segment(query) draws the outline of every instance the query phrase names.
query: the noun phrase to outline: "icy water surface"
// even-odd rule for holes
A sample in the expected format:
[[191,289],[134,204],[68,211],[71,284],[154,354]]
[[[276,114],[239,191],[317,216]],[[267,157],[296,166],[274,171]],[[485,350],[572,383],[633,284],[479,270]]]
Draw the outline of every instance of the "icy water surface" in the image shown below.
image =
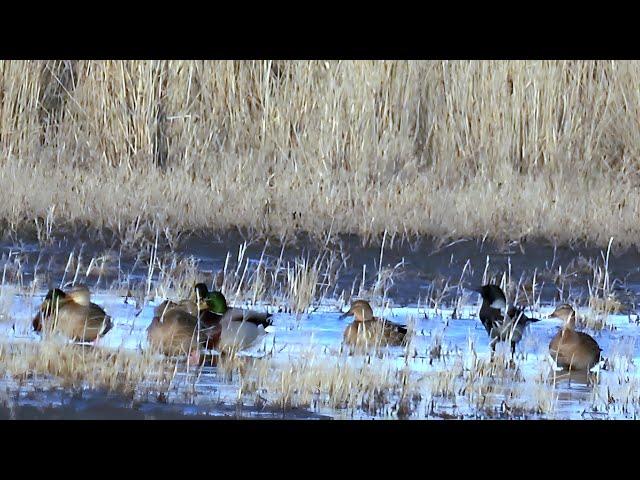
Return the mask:
[[[530,326],[528,334],[518,346],[517,379],[510,383],[496,382],[495,391],[484,401],[461,393],[464,381],[454,386],[454,397],[440,396],[429,377],[458,369],[472,369],[475,359],[488,361],[490,353],[486,334],[476,317],[477,306],[470,305],[457,312],[457,318],[451,318],[454,311],[413,308],[391,308],[383,313],[394,322],[412,324],[415,332],[411,348],[392,347],[384,350],[384,359],[373,357],[373,361],[409,371],[424,383],[421,401],[412,407],[411,418],[635,418],[638,393],[635,389],[640,378],[636,369],[640,353],[637,343],[637,316],[610,315],[607,328],[593,334],[611,361],[607,369],[592,374],[590,379],[577,375],[570,380],[558,378],[555,388],[547,387],[547,412],[535,412],[535,399],[544,389],[536,384],[537,379],[551,372],[551,361],[547,353],[548,343],[559,327],[558,320],[544,319]],[[38,386],[22,387],[22,392],[9,394],[9,406],[5,406],[5,416],[12,407],[14,418],[86,418],[103,415],[108,419],[122,415],[127,418],[172,418],[179,416],[198,418],[383,418],[397,416],[391,411],[367,412],[352,408],[332,410],[324,407],[279,411],[275,406],[237,405],[239,383],[219,377],[215,367],[205,367],[201,372],[193,373],[195,393],[188,398],[180,393],[180,377],[188,375],[184,371],[176,376],[174,397],[165,405],[149,400],[126,400],[92,391],[69,393],[39,391]],[[336,358],[355,364],[372,359],[364,355],[340,357],[340,344],[347,321],[340,319],[336,307],[326,306],[313,313],[300,316],[278,313],[274,314],[274,324],[257,345],[242,353],[249,357],[268,357],[274,368],[284,368],[313,351],[317,362],[330,362]],[[116,325],[111,332],[99,341],[97,348],[143,350],[147,347],[145,333],[153,314],[154,302],[137,311],[135,306],[109,294],[96,294],[94,300],[113,316]],[[1,336],[7,342],[38,342],[38,336],[29,332],[29,322],[39,300],[37,295],[31,302],[25,297],[16,297],[12,307],[12,317],[16,322],[3,322]],[[630,391],[612,402],[606,397],[609,384],[620,390],[619,379],[624,378]],[[551,312],[551,307],[544,307],[535,314],[542,317]],[[440,346],[439,356],[432,353],[436,345]],[[594,381],[599,382],[595,388],[588,384]],[[13,391],[8,382],[6,391]],[[504,395],[499,391],[507,385]],[[193,381],[184,379],[185,386]],[[492,383],[490,379],[476,381]]]
[[[492,245],[471,240],[443,246],[424,240],[411,246],[388,246],[382,253],[382,266],[393,270],[392,281],[385,283],[385,309],[376,308],[376,313],[398,323],[408,323],[414,333],[410,348],[384,348],[382,359],[375,355],[346,355],[341,346],[342,334],[349,321],[339,319],[342,304],[338,298],[348,292],[369,291],[376,280],[381,256],[380,247],[362,247],[357,239],[345,236],[333,250],[341,265],[327,298],[315,302],[306,314],[285,314],[281,305],[257,305],[274,313],[273,322],[262,339],[241,355],[268,361],[273,371],[293,372],[308,361],[320,370],[336,365],[358,372],[365,367],[404,372],[411,387],[410,399],[395,391],[379,392],[381,405],[332,405],[320,392],[303,406],[278,408],[281,393],[269,389],[247,396],[238,378],[223,378],[216,367],[178,369],[169,399],[140,394],[129,396],[87,389],[68,391],[41,380],[18,384],[8,377],[0,381],[0,418],[285,418],[289,419],[366,418],[558,418],[562,419],[635,418],[640,401],[638,362],[638,317],[635,306],[640,286],[640,257],[635,249],[611,254],[608,262],[611,290],[621,302],[619,313],[604,318],[605,329],[588,331],[599,343],[607,360],[590,375],[555,376],[547,345],[560,326],[559,320],[544,318],[558,301],[576,301],[583,305],[594,282],[593,271],[604,265],[605,255],[600,249],[553,248],[549,245]],[[30,329],[30,322],[47,288],[73,281],[87,283],[94,293],[92,301],[101,305],[113,318],[115,326],[95,348],[145,351],[147,329],[159,296],[142,305],[116,292],[112,285],[150,284],[149,292],[161,273],[150,271],[148,257],[120,249],[106,250],[89,242],[64,239],[43,248],[35,244],[2,244],[4,314],[0,322],[0,341],[10,344],[41,341]],[[478,296],[461,287],[480,283],[484,275],[499,277],[504,272],[523,284],[536,280],[536,309],[529,313],[543,320],[531,325],[519,347],[515,366],[488,374],[490,353],[486,333],[477,318]],[[178,256],[194,255],[200,272],[212,276],[237,255],[240,239],[220,241],[209,239],[192,240],[176,249]],[[247,246],[243,256],[250,266],[260,261],[291,263],[302,256],[313,260],[320,250],[312,245],[285,248],[255,244]],[[87,274],[90,261],[103,261],[100,273]],[[19,293],[12,293],[11,284],[23,285]],[[35,290],[33,295],[23,293],[30,284]],[[301,394],[293,387],[291,397]]]
[[[393,271],[393,279],[385,285],[387,295],[398,305],[414,305],[432,296],[432,288],[461,284],[474,285],[481,282],[484,274],[497,275],[510,271],[513,282],[535,280],[542,300],[555,301],[569,297],[584,300],[588,295],[588,282],[593,280],[593,265],[603,266],[607,248],[556,246],[547,242],[532,242],[499,244],[487,241],[464,239],[442,244],[431,239],[419,239],[409,243],[386,238],[381,256],[381,244],[363,245],[358,236],[341,236],[329,243],[306,240],[284,246],[268,241],[246,241],[237,233],[192,236],[176,245],[171,251],[165,243],[152,253],[152,246],[145,248],[124,247],[116,242],[98,241],[100,237],[80,232],[75,234],[60,234],[43,246],[32,240],[18,242],[11,240],[0,241],[1,265],[8,280],[26,284],[36,278],[41,285],[55,286],[73,280],[88,281],[92,287],[106,288],[115,284],[134,284],[147,282],[149,258],[153,255],[156,260],[170,253],[182,258],[194,256],[201,272],[212,274],[223,268],[228,260],[230,268],[236,267],[240,250],[244,248],[242,261],[249,264],[248,274],[260,263],[285,266],[301,259],[313,260],[323,252],[332,254],[337,265],[336,277],[328,293],[338,295],[360,286],[368,288],[378,280],[379,267]],[[633,300],[640,295],[640,253],[634,246],[622,251],[612,250],[607,264],[612,286],[620,297]],[[454,294],[450,288],[443,298],[451,300]],[[79,262],[84,269],[78,276],[75,271]],[[90,270],[89,277],[82,278],[86,270]],[[159,272],[155,269],[152,277],[156,279]]]

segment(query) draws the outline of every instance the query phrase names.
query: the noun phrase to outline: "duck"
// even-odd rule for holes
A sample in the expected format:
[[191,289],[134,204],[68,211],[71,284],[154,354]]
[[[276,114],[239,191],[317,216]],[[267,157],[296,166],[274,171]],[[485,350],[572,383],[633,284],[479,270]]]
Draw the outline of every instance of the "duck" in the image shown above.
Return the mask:
[[196,300],[199,305],[205,304],[209,313],[208,322],[219,325],[219,337],[215,339],[214,346],[217,350],[228,351],[235,351],[244,349],[253,344],[256,339],[265,333],[265,328],[272,325],[271,313],[228,307],[226,299],[222,292],[218,291],[210,292],[204,283],[197,283],[194,288]]
[[37,332],[48,330],[60,333],[74,341],[85,342],[95,342],[109,332],[113,326],[112,318],[98,305],[90,301],[90,292],[87,286],[79,285],[66,292],[57,288],[49,290],[32,322],[33,329]]
[[152,348],[168,356],[188,355],[190,363],[199,363],[201,349],[207,341],[206,336],[200,332],[200,325],[197,317],[193,315],[184,307],[173,301],[165,300],[154,309],[154,316],[147,330],[147,339]]
[[[195,285],[193,293],[191,298],[178,301],[177,303],[171,302],[174,306],[180,307],[191,315],[198,318],[200,325],[201,331],[206,337],[206,349],[217,349],[221,333],[221,321],[224,311],[219,303],[213,302],[210,304],[206,300],[214,297],[206,289],[206,285],[201,283]],[[204,288],[206,295],[202,294]]]
[[356,300],[351,305],[349,310],[340,316],[341,319],[351,316],[354,316],[354,321],[347,326],[343,334],[343,343],[355,347],[366,347],[375,345],[384,346],[395,346],[404,345],[406,338],[407,330],[406,326],[399,325],[374,316],[373,311],[369,303],[364,300]]
[[568,304],[561,304],[546,318],[557,318],[564,321],[563,327],[558,332],[552,339],[549,344],[549,352],[551,356],[556,362],[558,366],[566,370],[583,371],[588,371],[600,362],[602,349],[594,338],[585,333],[575,331],[576,313],[572,306]]
[[496,344],[500,341],[510,341],[512,359],[515,354],[515,348],[522,338],[525,328],[531,323],[541,321],[538,319],[527,317],[524,313],[524,309],[514,306],[507,307],[505,294],[499,286],[492,284],[489,284],[471,289],[481,294],[483,301],[479,313],[479,317],[488,334],[493,356]]

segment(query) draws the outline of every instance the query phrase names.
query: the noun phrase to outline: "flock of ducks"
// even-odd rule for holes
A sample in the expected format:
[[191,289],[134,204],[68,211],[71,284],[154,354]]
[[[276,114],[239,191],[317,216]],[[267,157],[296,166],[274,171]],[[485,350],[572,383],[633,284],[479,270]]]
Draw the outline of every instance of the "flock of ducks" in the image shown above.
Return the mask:
[[[223,294],[219,291],[210,292],[203,282],[194,286],[191,298],[176,302],[165,300],[155,308],[153,319],[147,330],[147,338],[151,347],[169,356],[186,355],[193,364],[199,362],[202,349],[214,349],[221,352],[242,350],[252,344],[272,323],[271,314],[229,307]],[[36,332],[55,331],[74,341],[95,342],[113,327],[111,317],[99,306],[90,301],[90,292],[86,286],[78,286],[66,292],[59,289],[49,290],[31,324]],[[492,355],[498,342],[510,342],[512,357],[527,325],[540,319],[528,318],[520,307],[507,305],[506,298],[499,286],[490,284],[474,289],[482,298],[479,318],[489,337]],[[548,317],[564,320],[563,326],[549,343],[549,352],[559,367],[569,370],[589,370],[599,363],[602,350],[594,339],[585,333],[575,331],[576,312],[569,304],[561,304]],[[357,299],[341,318],[353,316],[354,320],[345,328],[343,340],[350,347],[394,346],[405,345],[408,328],[375,316],[369,302]]]
[[[147,338],[151,348],[168,356],[187,355],[191,362],[199,362],[202,348],[219,350],[225,352],[244,349],[255,341],[271,323],[271,314],[228,307],[225,297],[221,292],[209,292],[205,284],[200,283],[195,285],[192,298],[178,301],[165,300],[154,309],[154,316],[147,330]],[[63,335],[73,341],[94,343],[109,332],[113,325],[111,317],[99,306],[90,302],[90,292],[86,286],[78,286],[66,292],[59,289],[53,289],[48,292],[32,322],[33,329],[37,332],[54,332]]]

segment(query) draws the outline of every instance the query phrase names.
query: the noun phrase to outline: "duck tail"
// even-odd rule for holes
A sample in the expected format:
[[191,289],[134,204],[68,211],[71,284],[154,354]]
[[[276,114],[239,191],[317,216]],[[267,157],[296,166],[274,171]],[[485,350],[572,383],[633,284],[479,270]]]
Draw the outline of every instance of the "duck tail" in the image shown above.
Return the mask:
[[258,327],[261,326],[265,328],[272,325],[273,322],[271,318],[272,314],[268,313],[262,314],[264,313],[248,312],[240,312],[237,317],[237,321],[244,321],[253,324]]
[[41,314],[42,313],[38,312],[32,321],[32,327],[35,332],[40,332],[42,331],[42,327]]
[[104,319],[102,328],[99,333],[99,337],[100,335],[101,337],[105,335],[111,330],[113,326],[113,322],[111,317],[107,315]]
[[257,319],[256,318],[256,325],[260,326],[260,325],[264,327],[265,328],[272,325],[273,324],[272,315],[273,314],[267,313],[265,317]]
[[525,314],[525,310],[521,308],[516,307],[512,307],[508,310],[507,315],[512,319],[517,319],[518,323],[523,322],[526,324],[531,323],[539,322],[541,319],[527,317]]

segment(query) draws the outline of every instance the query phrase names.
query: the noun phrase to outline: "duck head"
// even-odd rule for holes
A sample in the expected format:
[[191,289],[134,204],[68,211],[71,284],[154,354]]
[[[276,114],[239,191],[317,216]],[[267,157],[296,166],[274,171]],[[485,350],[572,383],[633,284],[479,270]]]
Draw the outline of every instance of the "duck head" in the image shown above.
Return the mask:
[[557,306],[553,312],[549,314],[547,318],[557,318],[564,321],[564,327],[567,328],[574,329],[575,327],[576,315],[575,311],[571,305],[567,304],[562,304]]
[[207,308],[214,313],[223,314],[227,311],[228,307],[225,296],[220,291],[210,292],[204,283],[197,283],[194,287],[196,298],[199,303],[205,302]]
[[66,293],[66,297],[67,297],[76,303],[80,305],[87,306],[90,304],[90,291],[86,285],[77,285]]
[[194,292],[197,300],[198,299],[206,299],[209,295],[208,287],[207,287],[205,283],[198,283],[194,285]]
[[353,302],[350,308],[346,313],[342,314],[340,318],[345,318],[349,316],[355,316],[355,321],[360,322],[368,321],[374,318],[372,309],[370,305],[367,301],[362,300],[358,300]]
[[492,284],[482,286],[473,288],[471,289],[481,294],[484,303],[485,301],[492,308],[498,309],[502,309],[506,308],[506,298],[504,293],[500,287],[496,285]]
[[228,308],[227,304],[226,299],[222,293],[218,291],[209,294],[209,296],[207,300],[207,304],[212,312],[219,314],[224,314]]

